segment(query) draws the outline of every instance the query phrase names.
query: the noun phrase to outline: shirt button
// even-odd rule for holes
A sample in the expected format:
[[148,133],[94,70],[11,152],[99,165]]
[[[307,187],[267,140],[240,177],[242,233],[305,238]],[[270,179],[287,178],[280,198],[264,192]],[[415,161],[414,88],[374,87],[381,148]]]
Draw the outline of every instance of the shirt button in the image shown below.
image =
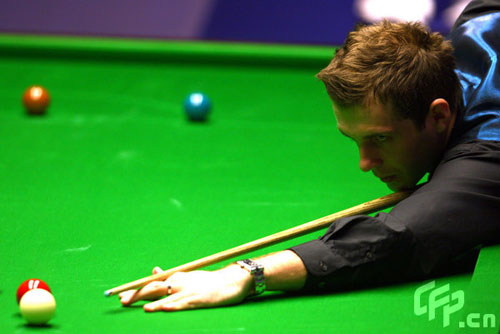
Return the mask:
[[371,255],[373,254],[369,251],[366,252],[366,257],[369,259],[371,259],[373,255]]
[[328,266],[322,261],[320,261],[319,264],[321,269],[325,272],[328,270]]

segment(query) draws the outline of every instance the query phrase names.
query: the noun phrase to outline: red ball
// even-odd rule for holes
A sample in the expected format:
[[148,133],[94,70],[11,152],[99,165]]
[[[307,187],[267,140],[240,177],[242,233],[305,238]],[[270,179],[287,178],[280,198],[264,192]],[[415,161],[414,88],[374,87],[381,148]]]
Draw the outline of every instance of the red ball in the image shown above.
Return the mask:
[[34,289],[43,289],[51,293],[51,291],[48,285],[43,281],[39,279],[33,278],[25,281],[20,285],[17,291],[17,303],[19,304],[20,301],[23,295],[27,292]]
[[43,115],[46,111],[50,103],[50,96],[47,90],[40,86],[31,86],[24,92],[22,100],[28,114],[33,115]]

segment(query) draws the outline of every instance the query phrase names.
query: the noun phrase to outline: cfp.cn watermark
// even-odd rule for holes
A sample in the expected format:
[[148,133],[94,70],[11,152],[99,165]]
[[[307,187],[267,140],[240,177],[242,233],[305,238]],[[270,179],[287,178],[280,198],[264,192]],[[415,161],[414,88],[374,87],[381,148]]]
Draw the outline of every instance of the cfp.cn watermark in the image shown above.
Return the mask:
[[[465,304],[465,294],[463,290],[450,291],[450,284],[445,284],[436,288],[436,281],[432,281],[421,286],[415,290],[414,297],[414,313],[418,316],[422,316],[427,315],[429,321],[436,321],[436,311],[442,310],[442,324],[444,328],[450,326],[451,315],[461,310]],[[495,314],[490,314],[470,313],[465,316],[465,321],[458,321],[458,328],[497,328],[497,318]]]

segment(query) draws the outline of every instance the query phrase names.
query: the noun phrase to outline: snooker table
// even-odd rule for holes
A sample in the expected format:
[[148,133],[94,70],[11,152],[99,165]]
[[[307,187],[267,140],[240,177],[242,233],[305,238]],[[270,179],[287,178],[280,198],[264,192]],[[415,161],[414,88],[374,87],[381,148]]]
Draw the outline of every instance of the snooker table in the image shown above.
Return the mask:
[[[314,75],[330,61],[334,47],[245,44],[48,36],[0,35],[0,180],[0,267],[2,271],[0,291],[0,333],[19,333],[39,331],[54,333],[122,332],[201,333],[461,333],[467,330],[458,328],[461,312],[451,314],[451,325],[443,328],[441,308],[434,321],[414,314],[414,293],[425,281],[323,295],[289,295],[270,291],[239,306],[172,313],[143,313],[141,304],[123,309],[116,297],[104,298],[104,290],[149,275],[153,266],[173,267],[312,220],[389,193],[374,177],[357,170],[357,148],[338,133],[327,95]],[[450,290],[464,290],[472,312],[476,306],[496,315],[496,327],[485,330],[496,334],[500,319],[499,276],[500,249],[492,247],[482,252],[475,273],[438,278],[435,286],[450,284]],[[58,303],[55,317],[44,328],[26,326],[14,301],[18,284],[33,276],[48,282]],[[53,100],[46,116],[32,117],[25,114],[20,100],[24,90],[35,83],[47,88]],[[196,91],[205,92],[213,102],[212,114],[206,123],[188,123],[182,105],[186,94]],[[254,256],[282,249],[320,236],[316,233],[248,254]],[[229,260],[208,269],[225,266]]]

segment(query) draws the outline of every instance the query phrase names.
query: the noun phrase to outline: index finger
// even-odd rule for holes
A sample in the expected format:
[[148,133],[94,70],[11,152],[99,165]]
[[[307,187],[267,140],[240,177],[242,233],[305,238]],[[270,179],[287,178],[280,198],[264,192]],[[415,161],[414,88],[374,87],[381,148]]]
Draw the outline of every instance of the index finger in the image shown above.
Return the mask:
[[157,299],[167,294],[168,286],[165,281],[155,281],[150,283],[142,288],[138,290],[130,290],[120,293],[119,295],[122,305],[127,306],[132,304],[140,300],[152,300]]

